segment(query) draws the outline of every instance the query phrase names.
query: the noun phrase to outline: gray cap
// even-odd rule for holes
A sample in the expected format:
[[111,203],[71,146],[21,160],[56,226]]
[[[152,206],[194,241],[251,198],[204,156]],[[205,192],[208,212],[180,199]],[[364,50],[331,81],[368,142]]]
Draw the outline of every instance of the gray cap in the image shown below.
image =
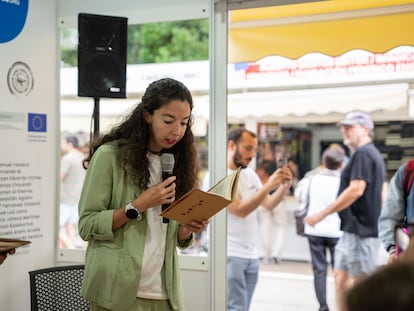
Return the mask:
[[341,125],[359,125],[363,127],[367,127],[370,130],[374,129],[374,124],[371,118],[368,114],[361,112],[350,112],[352,113],[348,113],[344,120],[343,120],[338,124]]

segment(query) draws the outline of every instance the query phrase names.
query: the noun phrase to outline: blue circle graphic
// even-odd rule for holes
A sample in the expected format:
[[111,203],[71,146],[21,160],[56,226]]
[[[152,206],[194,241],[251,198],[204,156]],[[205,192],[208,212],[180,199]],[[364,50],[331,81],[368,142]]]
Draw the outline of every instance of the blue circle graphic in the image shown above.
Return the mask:
[[0,43],[4,43],[12,40],[18,36],[22,30],[25,24],[28,11],[28,0],[0,0]]

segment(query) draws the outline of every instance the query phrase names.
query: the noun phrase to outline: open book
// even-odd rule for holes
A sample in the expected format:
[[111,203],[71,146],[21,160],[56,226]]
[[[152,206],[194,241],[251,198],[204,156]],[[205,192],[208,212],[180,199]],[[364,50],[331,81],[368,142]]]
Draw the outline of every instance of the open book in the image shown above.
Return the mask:
[[212,188],[207,191],[203,191],[195,188],[188,192],[177,201],[173,203],[170,207],[163,211],[160,215],[166,218],[172,219],[184,224],[188,224],[193,221],[202,222],[203,220],[207,220],[224,208],[234,199],[236,193],[238,180],[240,173],[240,168],[239,168],[215,184]]
[[0,237],[0,253],[6,252],[12,249],[20,247],[28,244],[32,242],[23,240],[16,239],[4,238]]

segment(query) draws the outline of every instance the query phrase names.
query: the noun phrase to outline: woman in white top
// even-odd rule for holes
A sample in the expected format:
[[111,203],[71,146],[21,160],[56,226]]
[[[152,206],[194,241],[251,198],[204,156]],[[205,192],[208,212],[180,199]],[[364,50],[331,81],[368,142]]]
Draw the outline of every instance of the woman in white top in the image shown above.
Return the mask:
[[[345,153],[341,146],[335,144],[327,148],[322,155],[322,166],[316,170],[313,174],[309,174],[300,182],[305,184],[301,189],[307,189],[300,194],[300,201],[308,201],[308,214],[314,214],[324,209],[336,200],[340,182],[340,173],[344,161]],[[332,266],[334,261],[334,250],[337,242],[342,233],[340,230],[340,219],[337,213],[330,215],[314,226],[305,224],[305,233],[308,239],[312,261],[312,265],[314,276],[314,286],[317,299],[320,305],[319,311],[328,311],[329,309],[326,300],[326,282],[328,265],[327,256],[329,250]]]

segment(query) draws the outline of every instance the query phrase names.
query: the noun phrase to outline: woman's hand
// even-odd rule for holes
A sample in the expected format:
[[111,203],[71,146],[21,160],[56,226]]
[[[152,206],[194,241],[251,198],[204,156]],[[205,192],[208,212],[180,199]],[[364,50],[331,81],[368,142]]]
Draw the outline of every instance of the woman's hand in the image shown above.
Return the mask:
[[2,264],[5,260],[6,259],[8,254],[15,254],[16,249],[15,251],[15,249],[13,249],[9,250],[10,251],[0,253],[0,264]]
[[179,226],[178,233],[178,239],[181,241],[187,239],[190,234],[193,233],[200,233],[205,230],[206,230],[208,225],[210,222],[210,220],[207,220],[200,223],[194,221],[189,224],[182,224]]
[[[152,208],[164,204],[170,204],[174,202],[175,198],[175,190],[176,186],[175,182],[176,178],[175,176],[171,176],[164,181],[150,187],[144,191],[136,198],[132,201],[132,205],[142,213],[149,208]],[[121,227],[130,220],[125,214],[124,206],[123,206],[114,212],[113,219],[112,230],[114,231]]]
[[148,188],[139,195],[133,202],[133,206],[137,207],[142,212],[146,209],[164,204],[170,204],[174,202],[175,198],[175,193],[176,183],[175,185],[176,176],[172,176],[161,182]]

